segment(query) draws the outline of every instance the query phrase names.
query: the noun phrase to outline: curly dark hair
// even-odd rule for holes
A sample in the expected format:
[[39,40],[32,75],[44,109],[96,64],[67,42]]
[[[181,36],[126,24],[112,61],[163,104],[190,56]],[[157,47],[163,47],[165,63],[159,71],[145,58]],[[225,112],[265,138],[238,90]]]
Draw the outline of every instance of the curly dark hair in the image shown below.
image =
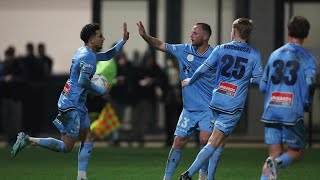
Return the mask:
[[80,38],[85,42],[83,43],[87,43],[89,39],[90,38],[95,35],[97,30],[100,30],[100,25],[96,23],[89,23],[91,24],[86,24],[82,29],[80,34]]

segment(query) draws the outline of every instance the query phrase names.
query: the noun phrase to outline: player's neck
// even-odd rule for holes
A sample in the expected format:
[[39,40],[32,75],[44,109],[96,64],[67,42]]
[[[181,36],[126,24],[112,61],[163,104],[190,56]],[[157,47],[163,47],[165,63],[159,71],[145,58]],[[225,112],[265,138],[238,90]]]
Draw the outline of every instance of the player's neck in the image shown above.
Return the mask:
[[289,36],[288,38],[288,42],[290,43],[294,43],[298,44],[303,45],[304,41],[304,39],[294,38]]
[[88,42],[87,44],[84,45],[86,46],[92,50],[94,52],[96,52],[96,50],[94,46],[89,44]]
[[196,50],[198,54],[202,55],[204,53],[208,50],[209,46],[209,44],[203,44],[202,46],[198,46]]
[[231,40],[237,42],[246,43],[246,40],[243,39],[239,37],[235,37]]

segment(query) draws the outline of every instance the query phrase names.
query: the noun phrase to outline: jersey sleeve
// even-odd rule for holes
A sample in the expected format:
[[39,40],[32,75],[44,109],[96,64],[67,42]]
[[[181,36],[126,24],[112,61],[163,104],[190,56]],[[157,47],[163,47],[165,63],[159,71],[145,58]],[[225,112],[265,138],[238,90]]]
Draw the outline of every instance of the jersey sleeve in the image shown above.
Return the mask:
[[177,57],[179,57],[183,51],[184,47],[185,49],[185,44],[170,44],[166,43],[166,48],[167,52],[168,52],[174,56]]
[[304,72],[307,78],[309,76],[314,77],[316,76],[317,68],[317,66],[316,61],[314,57],[310,57],[306,62],[305,60],[304,67],[305,65]]
[[261,57],[260,53],[258,53],[256,61],[253,67],[252,76],[252,80],[249,81],[253,84],[260,84],[261,78],[262,78],[263,70]]
[[312,56],[309,58],[305,60],[307,61],[304,61],[304,67],[305,65],[304,72],[306,78],[306,82],[308,87],[308,91],[306,91],[306,100],[304,103],[305,109],[307,109],[311,106],[313,102],[314,90],[315,87],[314,86],[316,80],[315,79],[317,70],[317,66],[315,58]]
[[106,91],[105,89],[100,87],[96,85],[89,79],[90,75],[94,73],[94,65],[89,63],[88,57],[86,55],[82,60],[80,64],[80,73],[79,77],[78,82],[81,86],[89,90],[90,90],[95,94],[101,95],[106,93]]
[[216,46],[215,48],[210,55],[204,62],[204,65],[208,66],[210,69],[214,69],[219,58],[219,52],[220,46]]
[[126,41],[122,39],[123,40],[120,40],[117,44],[107,51],[105,52],[100,52],[96,53],[97,62],[98,61],[105,61],[109,60],[115,56],[121,49],[126,42]]
[[80,73],[84,73],[89,74],[89,75],[95,73],[93,72],[94,70],[94,65],[89,62],[89,55],[84,56],[81,60],[80,65],[81,70],[80,68]]

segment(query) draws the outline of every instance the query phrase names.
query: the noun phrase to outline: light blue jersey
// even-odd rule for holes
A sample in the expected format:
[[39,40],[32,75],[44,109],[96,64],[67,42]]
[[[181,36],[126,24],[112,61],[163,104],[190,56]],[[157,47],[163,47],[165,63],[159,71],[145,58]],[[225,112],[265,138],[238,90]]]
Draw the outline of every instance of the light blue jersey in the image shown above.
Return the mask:
[[[234,114],[238,111],[241,112],[245,103],[248,91],[248,85],[250,81],[253,82],[258,83],[262,75],[263,70],[262,65],[261,56],[259,51],[245,43],[232,41],[228,43],[217,46],[214,50],[210,56],[204,63],[203,67],[206,68],[212,69],[216,67],[217,71],[217,79],[210,104],[210,108],[227,114]],[[191,78],[190,82],[191,84],[193,80]]]
[[295,43],[288,43],[273,52],[270,56],[264,72],[260,86],[260,90],[266,93],[264,104],[264,112],[262,116],[262,121],[268,123],[280,123],[290,125],[294,125],[298,120],[303,120],[304,114],[304,107],[311,103],[311,101],[308,90],[309,89],[308,78],[315,78],[317,67],[315,58],[300,45]]
[[80,47],[75,53],[72,60],[72,64],[70,70],[69,78],[66,83],[60,96],[58,103],[58,108],[60,112],[65,112],[69,110],[77,109],[79,111],[83,112],[87,112],[87,109],[85,105],[87,95],[89,91],[95,94],[101,95],[106,93],[105,89],[98,86],[91,82],[90,80],[95,72],[96,68],[97,61],[106,60],[110,60],[121,48],[125,44],[125,40],[122,40],[112,48],[106,52],[99,52],[97,53],[92,51],[89,47],[85,46]]
[[[192,86],[186,87],[182,89],[182,93],[183,103],[184,108],[189,111],[204,111],[209,110],[208,106],[211,99],[211,96],[214,85],[213,82],[215,82],[215,69],[207,73],[204,78],[201,79]],[[183,80],[191,77],[197,68],[208,58],[214,48],[209,47],[207,51],[201,55],[197,53],[196,49],[190,44],[166,44],[166,48],[169,53],[176,57],[179,63],[180,78]]]

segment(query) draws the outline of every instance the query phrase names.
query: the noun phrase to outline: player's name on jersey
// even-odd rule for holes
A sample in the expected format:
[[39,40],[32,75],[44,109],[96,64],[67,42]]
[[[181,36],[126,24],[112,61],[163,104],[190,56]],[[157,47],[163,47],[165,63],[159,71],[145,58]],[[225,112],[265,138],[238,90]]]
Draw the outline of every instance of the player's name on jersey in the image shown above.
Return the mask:
[[244,52],[249,53],[251,52],[251,49],[246,47],[244,47],[233,45],[224,45],[224,49],[230,49]]

